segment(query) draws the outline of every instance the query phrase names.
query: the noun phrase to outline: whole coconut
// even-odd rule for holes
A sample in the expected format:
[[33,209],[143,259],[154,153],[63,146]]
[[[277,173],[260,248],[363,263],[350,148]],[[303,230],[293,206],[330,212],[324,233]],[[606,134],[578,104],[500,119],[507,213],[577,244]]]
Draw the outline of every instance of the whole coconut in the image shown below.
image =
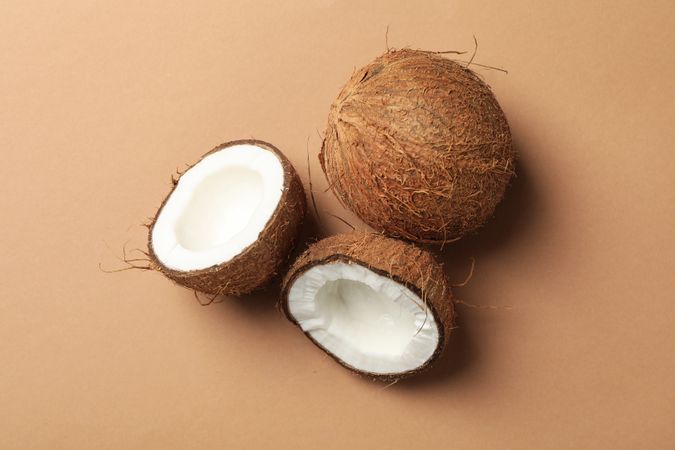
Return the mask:
[[319,158],[330,186],[343,204],[376,230],[418,242],[441,243],[454,240],[482,225],[492,214],[514,172],[514,154],[509,126],[503,112],[489,87],[470,70],[464,66],[431,52],[405,49],[389,51],[355,73],[344,87],[331,107],[325,137]]

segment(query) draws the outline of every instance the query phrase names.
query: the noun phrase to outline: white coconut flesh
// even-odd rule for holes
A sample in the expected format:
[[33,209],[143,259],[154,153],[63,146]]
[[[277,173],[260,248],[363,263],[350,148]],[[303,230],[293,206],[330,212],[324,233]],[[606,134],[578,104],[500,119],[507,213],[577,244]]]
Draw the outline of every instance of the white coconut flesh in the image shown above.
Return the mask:
[[158,260],[167,267],[175,270],[186,271],[202,269],[228,262],[256,241],[275,211],[282,195],[284,180],[284,171],[280,160],[273,151],[251,144],[237,144],[212,153],[205,157],[181,176],[158,216],[152,231],[152,247]]
[[356,263],[335,262],[315,266],[304,272],[294,281],[288,292],[288,311],[303,330],[320,346],[356,370],[381,375],[402,373],[416,369],[429,360],[439,344],[439,329],[432,312],[419,296],[403,285]]

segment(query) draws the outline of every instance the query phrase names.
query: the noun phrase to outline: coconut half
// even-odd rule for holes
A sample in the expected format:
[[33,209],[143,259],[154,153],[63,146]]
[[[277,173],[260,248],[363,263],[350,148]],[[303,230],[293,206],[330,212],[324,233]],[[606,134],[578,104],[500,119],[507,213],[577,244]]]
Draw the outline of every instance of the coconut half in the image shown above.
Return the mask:
[[373,233],[354,232],[330,237],[313,244],[293,265],[284,280],[282,291],[282,307],[287,317],[294,323],[319,347],[341,364],[354,372],[386,380],[393,380],[417,373],[427,368],[438,358],[446,344],[453,326],[454,314],[451,290],[440,265],[430,253],[408,243]]
[[154,267],[176,282],[192,289],[210,294],[238,295],[248,293],[267,283],[287,260],[297,240],[306,211],[305,195],[299,177],[288,159],[273,145],[259,140],[239,140],[220,145],[209,152],[180,176],[171,192],[164,201],[149,228],[149,253]]

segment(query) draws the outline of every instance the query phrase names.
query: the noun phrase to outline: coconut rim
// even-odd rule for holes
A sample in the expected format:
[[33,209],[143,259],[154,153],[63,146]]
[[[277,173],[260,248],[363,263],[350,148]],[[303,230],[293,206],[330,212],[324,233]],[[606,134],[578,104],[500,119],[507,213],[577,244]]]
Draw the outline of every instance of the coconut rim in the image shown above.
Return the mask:
[[[286,318],[300,329],[306,337],[338,363],[349,370],[360,375],[364,375],[385,381],[399,380],[418,373],[430,367],[441,356],[446,344],[446,327],[453,325],[441,321],[432,301],[425,300],[424,294],[420,288],[414,284],[406,281],[398,276],[376,267],[360,259],[341,253],[336,253],[327,257],[310,261],[300,267],[294,269],[289,278],[283,281],[281,296],[281,308]],[[386,277],[407,288],[424,301],[425,306],[430,310],[437,325],[438,333],[438,341],[433,353],[424,363],[410,370],[396,373],[377,373],[361,370],[345,362],[316,341],[307,331],[303,330],[299,323],[288,309],[288,296],[290,288],[299,276],[314,267],[320,265],[328,265],[335,262],[345,262],[349,264],[357,264],[379,275]]]
[[[200,159],[186,169],[175,182],[171,190],[165,197],[148,227],[148,252],[153,263],[157,269],[167,274],[183,278],[215,273],[223,267],[235,262],[259,243],[260,237],[268,232],[284,207],[288,198],[293,177],[297,177],[297,173],[288,159],[277,147],[265,141],[254,139],[239,139],[220,144],[201,156]],[[163,264],[154,252],[152,236],[155,224],[164,207],[176,188],[178,180],[198,163],[211,154],[221,151],[225,151],[230,147],[245,144],[257,146],[273,153],[280,161],[283,171],[283,177],[282,194],[275,209],[263,228],[258,235],[258,238],[229,260],[204,268],[184,271],[170,268]]]

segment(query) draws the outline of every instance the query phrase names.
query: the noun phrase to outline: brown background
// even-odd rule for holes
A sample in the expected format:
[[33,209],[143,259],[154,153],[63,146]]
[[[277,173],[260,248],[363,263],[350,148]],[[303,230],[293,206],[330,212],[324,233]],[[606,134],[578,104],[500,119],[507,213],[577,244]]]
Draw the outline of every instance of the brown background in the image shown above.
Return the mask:
[[[675,235],[675,174],[674,7],[672,2],[484,1],[315,1],[307,2],[203,2],[6,1],[0,2],[0,192],[0,448],[111,448],[564,448],[675,449]],[[353,376],[324,356],[274,310],[276,287],[250,297],[201,308],[190,293],[156,274],[143,272],[101,273],[96,264],[115,269],[124,244],[144,246],[143,223],[168,191],[170,174],[222,141],[253,136],[274,143],[287,153],[306,181],[307,139],[324,234],[348,229],[326,210],[358,224],[328,193],[316,157],[329,105],[352,70],[384,51],[387,24],[389,46],[473,51],[473,34],[479,39],[477,62],[507,68],[508,74],[476,68],[493,88],[510,121],[520,156],[519,175],[493,221],[480,233],[446,249],[443,258],[452,281],[463,280],[473,255],[477,260],[475,277],[456,296],[467,302],[513,308],[478,309],[459,306],[460,326],[444,359],[427,375],[389,387]]]

